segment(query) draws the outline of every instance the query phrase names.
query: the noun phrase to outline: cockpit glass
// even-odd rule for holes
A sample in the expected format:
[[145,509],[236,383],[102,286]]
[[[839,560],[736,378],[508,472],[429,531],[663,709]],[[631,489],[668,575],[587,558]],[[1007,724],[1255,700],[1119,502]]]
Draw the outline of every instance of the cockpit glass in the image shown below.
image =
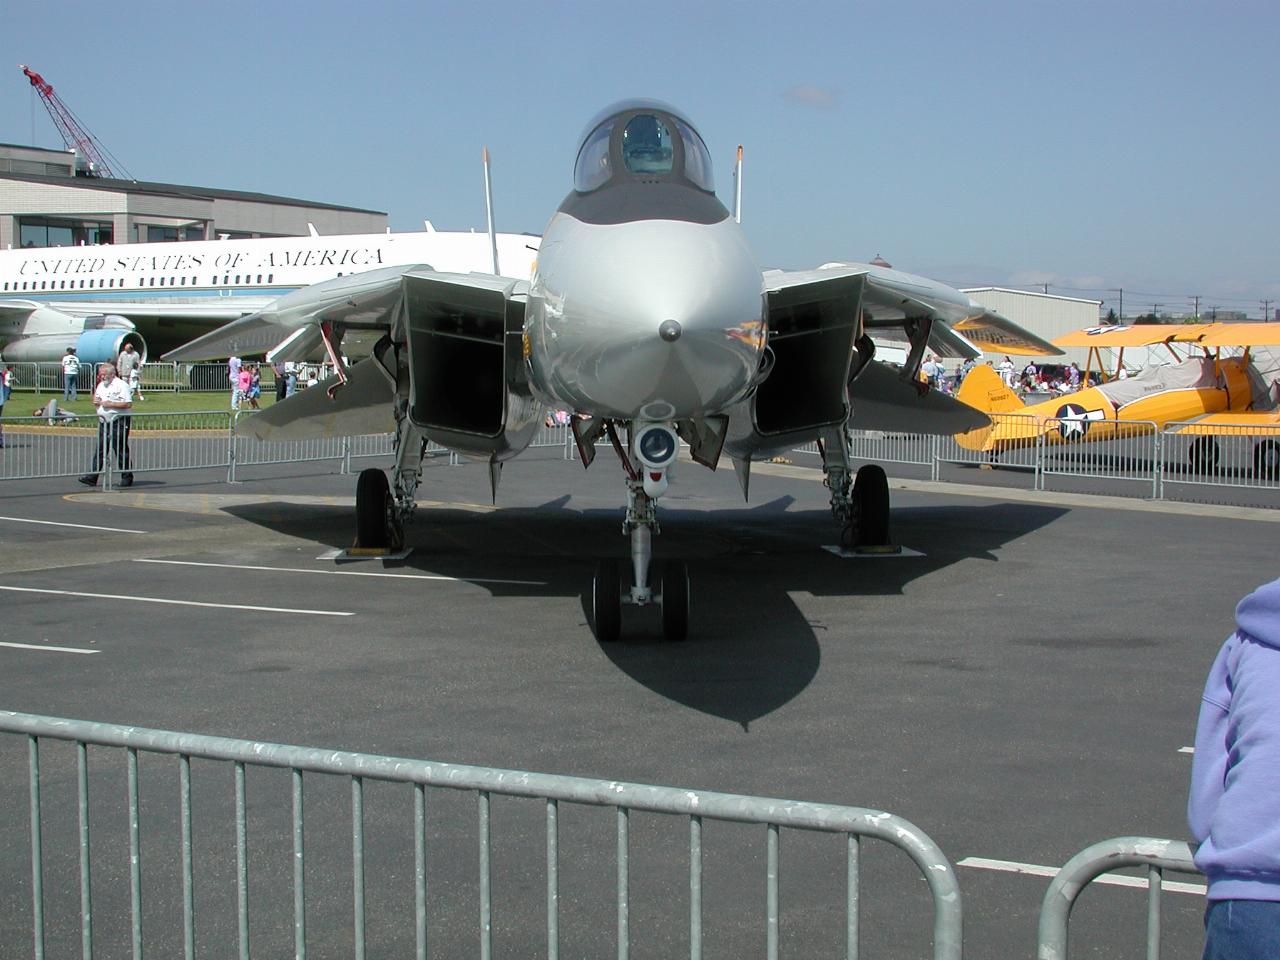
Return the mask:
[[633,117],[624,128],[622,142],[622,158],[628,171],[639,174],[663,174],[672,172],[673,152],[670,130],[658,117],[651,114],[640,114]]
[[710,155],[702,139],[694,130],[681,120],[675,119],[675,125],[683,142],[684,156],[685,176],[697,186],[709,192],[714,192],[714,182]]
[[575,189],[580,192],[587,192],[595,189],[607,181],[611,174],[609,155],[610,136],[615,126],[611,123],[605,123],[597,127],[584,142],[575,165]]

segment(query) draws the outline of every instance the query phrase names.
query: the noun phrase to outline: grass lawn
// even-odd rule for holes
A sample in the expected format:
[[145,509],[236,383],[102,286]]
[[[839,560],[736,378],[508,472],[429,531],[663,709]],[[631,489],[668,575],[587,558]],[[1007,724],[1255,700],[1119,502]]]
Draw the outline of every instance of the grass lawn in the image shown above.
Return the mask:
[[[230,389],[215,391],[144,391],[144,400],[134,402],[133,414],[186,414],[212,411],[221,413],[230,412]],[[32,389],[15,388],[3,411],[3,420],[31,416],[36,407],[42,407],[52,398],[57,398],[59,408],[80,416],[94,418],[95,412],[88,393],[81,391],[76,402],[63,404],[61,391],[43,390],[38,394]],[[265,390],[259,402],[263,408],[275,401],[274,389]],[[158,429],[166,425],[157,422]],[[249,409],[247,402],[243,408]]]

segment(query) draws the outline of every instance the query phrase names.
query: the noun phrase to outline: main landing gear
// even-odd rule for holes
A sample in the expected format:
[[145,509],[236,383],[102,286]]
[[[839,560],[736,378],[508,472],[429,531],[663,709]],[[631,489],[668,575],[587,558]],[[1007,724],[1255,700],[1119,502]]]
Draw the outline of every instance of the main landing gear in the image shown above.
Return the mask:
[[404,530],[415,509],[415,493],[422,476],[422,463],[427,440],[407,418],[407,409],[401,401],[396,408],[397,431],[395,441],[396,462],[390,480],[382,469],[372,468],[362,471],[358,477],[356,491],[356,530],[355,549],[392,552],[402,550],[405,542]]
[[657,604],[661,607],[663,638],[669,642],[684,641],[688,633],[690,602],[689,576],[686,563],[676,560],[662,562],[655,571],[652,559],[652,536],[659,532],[655,503],[667,485],[666,470],[675,459],[679,446],[674,429],[665,424],[651,424],[631,429],[632,453],[624,449],[612,424],[606,429],[627,474],[628,504],[622,531],[630,536],[632,585],[624,589],[620,563],[613,559],[600,560],[596,570],[592,590],[592,615],[596,638],[603,643],[616,642],[621,634],[621,608],[624,603],[640,607]]
[[882,467],[874,464],[864,464],[852,477],[847,436],[842,428],[835,427],[824,430],[819,442],[825,476],[825,484],[831,492],[830,503],[833,516],[841,526],[841,545],[844,549],[872,553],[899,552],[891,542],[889,520],[890,499],[887,477]]

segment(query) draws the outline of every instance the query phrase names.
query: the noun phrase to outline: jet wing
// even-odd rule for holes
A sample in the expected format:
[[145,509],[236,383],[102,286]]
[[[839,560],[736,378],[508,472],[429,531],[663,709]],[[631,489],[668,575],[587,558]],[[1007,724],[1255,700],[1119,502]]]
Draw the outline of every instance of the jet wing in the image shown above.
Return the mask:
[[347,382],[330,397],[327,389],[339,382],[336,376],[330,377],[256,413],[241,417],[237,423],[237,432],[263,440],[296,440],[389,433],[396,431],[393,410],[396,389],[376,358],[370,357],[355,364],[349,369]]
[[851,428],[893,432],[947,435],[966,432],[988,426],[991,420],[980,411],[946,394],[931,389],[923,394],[912,384],[904,382],[895,370],[880,362],[872,360],[848,388],[852,405]]
[[401,279],[406,272],[431,269],[423,264],[383,268],[336,278],[300,289],[273,300],[257,311],[225,325],[164,355],[166,361],[189,362],[268,352],[290,340],[291,347],[272,358],[303,358],[306,354],[292,338],[298,337],[310,350],[319,342],[318,329],[322,323],[341,324],[345,327],[370,329],[390,326],[393,312],[401,298]]
[[767,289],[781,289],[794,284],[811,283],[820,278],[845,275],[863,277],[862,304],[864,327],[875,338],[909,342],[908,322],[927,318],[932,321],[928,348],[943,357],[975,358],[982,348],[1012,354],[1052,356],[1061,354],[1061,350],[999,314],[984,307],[956,289],[926,278],[875,265],[850,262],[833,262],[811,271],[765,271],[765,281]]

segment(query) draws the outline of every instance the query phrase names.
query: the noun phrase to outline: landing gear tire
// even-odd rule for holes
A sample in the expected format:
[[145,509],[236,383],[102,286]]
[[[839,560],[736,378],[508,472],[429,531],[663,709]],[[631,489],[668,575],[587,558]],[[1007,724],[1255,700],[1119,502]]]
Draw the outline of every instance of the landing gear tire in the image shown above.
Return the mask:
[[621,625],[621,600],[619,566],[617,561],[606,559],[599,562],[594,576],[592,594],[592,615],[595,634],[598,641],[602,643],[611,643],[619,640]]
[[664,639],[668,642],[682,642],[687,638],[690,606],[690,592],[687,565],[682,561],[669,561],[663,565],[661,585],[662,625]]
[[1253,459],[1255,476],[1267,480],[1273,480],[1280,479],[1280,442],[1273,440],[1265,440],[1260,442],[1255,446]]
[[1216,471],[1219,462],[1220,452],[1218,444],[1212,437],[1200,436],[1194,439],[1189,450],[1189,459],[1192,470],[1197,473],[1207,473]]
[[856,526],[851,535],[852,545],[856,547],[877,546],[886,546],[890,543],[889,532],[889,517],[890,501],[887,477],[883,468],[874,464],[866,464],[857,471],[852,493],[856,519]]
[[382,469],[371,468],[363,470],[359,475],[356,490],[356,546],[364,548],[386,548],[391,546],[394,532],[392,520],[393,506],[388,478]]

